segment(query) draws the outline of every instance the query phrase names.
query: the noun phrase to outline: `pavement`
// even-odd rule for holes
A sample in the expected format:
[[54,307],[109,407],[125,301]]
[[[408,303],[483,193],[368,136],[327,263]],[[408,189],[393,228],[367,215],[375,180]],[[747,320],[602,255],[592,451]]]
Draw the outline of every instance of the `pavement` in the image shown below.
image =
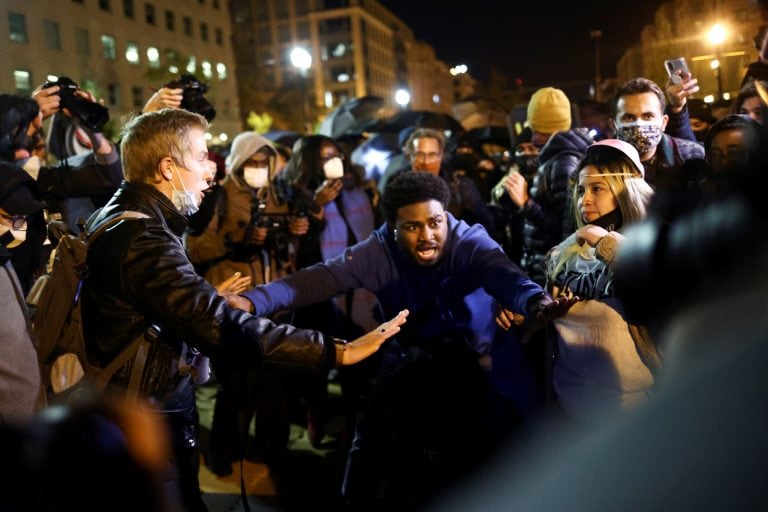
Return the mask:
[[[275,511],[332,510],[337,508],[339,492],[346,458],[346,450],[341,447],[340,436],[343,424],[341,415],[334,415],[326,426],[326,435],[320,449],[312,447],[308,439],[305,425],[299,422],[292,423],[285,463],[279,469],[246,460],[242,461],[242,471],[249,507],[252,512]],[[241,463],[232,464],[233,473],[225,477],[218,477],[207,469],[201,457],[200,484],[204,500],[211,512],[233,512],[244,511],[241,495]],[[207,439],[211,424],[216,385],[206,385],[198,388],[197,400],[200,417],[202,453],[207,450]],[[333,410],[340,399],[340,392],[337,385],[331,383],[329,387],[329,409]]]

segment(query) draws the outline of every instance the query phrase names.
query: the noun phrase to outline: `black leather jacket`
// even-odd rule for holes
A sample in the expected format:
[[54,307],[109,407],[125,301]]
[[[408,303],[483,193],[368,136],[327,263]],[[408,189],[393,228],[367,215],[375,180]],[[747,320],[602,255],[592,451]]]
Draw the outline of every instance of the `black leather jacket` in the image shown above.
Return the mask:
[[180,346],[182,340],[209,356],[242,365],[253,365],[261,361],[315,371],[328,370],[336,360],[333,339],[315,331],[301,330],[288,325],[279,325],[228,306],[215,289],[196,273],[185,252],[180,237],[186,225],[186,220],[166,197],[152,186],[124,182],[106,206],[91,218],[88,225],[93,226],[114,213],[131,210],[145,213],[149,218],[123,220],[97,238],[89,248],[87,260],[90,274],[84,285],[82,300],[83,321],[86,345],[89,355],[103,366],[152,323],[158,323],[162,329],[162,339]]

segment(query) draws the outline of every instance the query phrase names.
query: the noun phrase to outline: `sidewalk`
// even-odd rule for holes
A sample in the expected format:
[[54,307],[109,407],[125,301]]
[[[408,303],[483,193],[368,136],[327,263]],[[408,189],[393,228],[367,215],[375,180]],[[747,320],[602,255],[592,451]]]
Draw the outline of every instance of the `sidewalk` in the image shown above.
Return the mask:
[[[342,418],[334,416],[327,426],[327,432],[322,449],[316,449],[310,445],[304,425],[292,424],[289,441],[287,460],[280,470],[245,460],[243,464],[245,486],[251,512],[315,510],[332,510],[336,508],[347,453],[341,449],[338,438],[342,425]],[[240,462],[233,464],[233,473],[226,477],[217,477],[206,468],[201,459],[200,480],[203,497],[211,512],[235,512],[244,510],[241,499]],[[211,423],[216,386],[200,386],[197,393],[200,418],[202,448],[200,453],[205,453]],[[329,389],[331,410],[339,397],[338,388],[332,384]]]

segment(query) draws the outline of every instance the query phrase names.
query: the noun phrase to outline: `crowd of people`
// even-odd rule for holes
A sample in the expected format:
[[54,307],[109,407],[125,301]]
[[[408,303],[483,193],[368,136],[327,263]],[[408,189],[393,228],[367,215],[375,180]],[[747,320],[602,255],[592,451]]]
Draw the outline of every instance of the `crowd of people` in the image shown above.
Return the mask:
[[[102,126],[61,103],[61,85],[43,84],[29,97],[0,94],[0,293],[5,313],[0,332],[0,441],[18,460],[18,510],[22,510],[23,476],[38,477],[43,458],[31,445],[67,445],[61,425],[73,436],[70,448],[84,445],[70,430],[86,430],[122,446],[112,458],[91,451],[81,470],[98,461],[145,475],[124,478],[148,500],[146,510],[207,511],[198,485],[200,454],[211,472],[224,478],[245,457],[291,472],[284,464],[293,412],[301,404],[310,444],[321,447],[328,426],[328,378],[338,378],[344,400],[342,450],[347,453],[346,468],[337,488],[339,506],[349,510],[419,510],[485,466],[499,451],[520,446],[554,425],[582,433],[653,409],[658,388],[668,374],[663,325],[679,307],[651,315],[639,313],[638,285],[628,287],[627,252],[648,243],[650,221],[663,233],[674,232],[688,212],[735,197],[753,206],[745,189],[765,163],[767,84],[761,80],[761,63],[752,67],[730,112],[717,116],[694,98],[699,86],[692,75],[678,69],[663,87],[641,76],[619,86],[611,102],[611,128],[598,136],[580,123],[575,106],[561,89],[544,86],[529,97],[525,131],[516,135],[506,162],[485,152],[481,142],[426,126],[412,126],[401,132],[402,152],[378,182],[366,181],[363,169],[350,160],[355,139],[306,134],[289,149],[254,132],[239,133],[222,156],[207,148],[205,135],[215,111],[195,112],[183,103],[185,89],[167,83],[123,129],[119,143],[105,138]],[[135,337],[153,332],[141,385],[141,415],[117,400],[133,385],[130,361],[114,375],[98,403],[72,404],[64,416],[51,414],[35,351],[35,317],[26,300],[58,248],[49,223],[91,232],[123,212],[140,212],[111,226],[88,248],[88,273],[80,291],[86,352],[96,365],[105,366]],[[216,391],[213,425],[205,447],[200,442],[194,375],[177,371],[200,355],[210,358]],[[57,165],[46,155],[45,118],[83,133],[91,149],[84,155],[65,155]],[[652,281],[665,249],[680,245],[680,236],[652,249],[642,269]],[[156,433],[147,445],[135,431],[143,425]],[[98,105],[91,93],[77,89],[78,101]],[[665,287],[665,304],[683,292]],[[114,428],[127,433],[118,440],[106,434]]]

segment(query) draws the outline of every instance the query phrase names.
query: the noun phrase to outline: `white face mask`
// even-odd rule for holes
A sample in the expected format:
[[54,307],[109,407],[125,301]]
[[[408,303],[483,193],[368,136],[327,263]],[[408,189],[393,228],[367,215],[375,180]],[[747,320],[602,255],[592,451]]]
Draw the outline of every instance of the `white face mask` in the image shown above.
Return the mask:
[[181,181],[182,191],[177,190],[171,178],[171,183],[173,190],[171,200],[179,212],[183,215],[188,217],[199,211],[199,206],[195,194],[186,190],[183,180]]
[[26,225],[24,230],[17,230],[0,224],[0,236],[2,236],[9,232],[12,236],[13,240],[4,244],[6,248],[11,249],[17,247],[26,241]]
[[342,159],[338,157],[334,157],[327,161],[323,166],[324,173],[327,179],[338,179],[343,177],[344,173],[344,167]]
[[245,182],[252,188],[261,188],[267,186],[269,181],[269,169],[266,167],[243,167],[243,174]]

